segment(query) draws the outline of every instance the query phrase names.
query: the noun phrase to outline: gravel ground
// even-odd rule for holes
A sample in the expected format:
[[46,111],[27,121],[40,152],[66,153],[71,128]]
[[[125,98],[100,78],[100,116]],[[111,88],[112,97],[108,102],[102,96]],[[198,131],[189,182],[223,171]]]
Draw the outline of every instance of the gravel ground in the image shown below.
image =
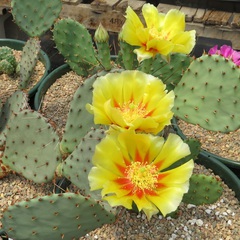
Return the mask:
[[66,123],[68,111],[69,111],[70,102],[72,99],[74,94],[77,89],[81,84],[83,82],[83,78],[72,71],[68,72],[63,77],[56,80],[49,89],[46,93],[44,97],[44,101],[43,99],[40,111],[45,117],[51,120],[54,124],[59,135],[59,137],[62,137],[63,131],[64,128]]
[[189,138],[195,138],[199,139],[202,145],[202,148],[206,150],[219,156],[238,161],[240,161],[240,129],[237,130],[233,132],[231,132],[227,134],[225,133],[209,131],[204,129],[199,126],[187,123],[186,122],[182,120],[178,120],[178,124],[181,130],[184,134],[186,136]]

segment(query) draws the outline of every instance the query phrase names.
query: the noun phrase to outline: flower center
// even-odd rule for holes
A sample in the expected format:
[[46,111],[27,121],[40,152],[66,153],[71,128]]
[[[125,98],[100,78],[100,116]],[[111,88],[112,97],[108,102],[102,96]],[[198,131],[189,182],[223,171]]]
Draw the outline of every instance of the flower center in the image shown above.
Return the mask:
[[167,40],[168,38],[168,33],[163,31],[159,31],[155,28],[151,28],[149,31],[150,35],[152,39],[159,39],[159,40],[163,39]]
[[132,183],[135,187],[135,190],[139,189],[143,190],[145,189],[149,190],[153,190],[155,187],[158,181],[158,172],[156,166],[152,165],[147,165],[143,163],[139,162],[133,162],[132,164],[128,166],[126,170],[127,176],[127,177]]
[[138,118],[145,117],[148,113],[145,107],[140,103],[135,103],[131,101],[127,102],[129,103],[124,103],[122,107],[119,107],[120,110],[124,119],[128,122],[131,122]]

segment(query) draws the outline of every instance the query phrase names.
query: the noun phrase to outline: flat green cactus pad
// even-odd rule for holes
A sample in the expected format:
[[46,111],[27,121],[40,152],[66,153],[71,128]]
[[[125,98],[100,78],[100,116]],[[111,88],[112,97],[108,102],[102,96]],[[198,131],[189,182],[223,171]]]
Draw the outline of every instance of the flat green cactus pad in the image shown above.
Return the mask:
[[211,176],[207,176],[203,174],[193,174],[190,179],[190,185],[188,193],[185,194],[182,201],[185,203],[197,205],[207,204],[211,204],[217,201],[220,197],[222,195],[223,189],[220,183],[215,178]]
[[167,85],[168,89],[171,89],[176,86],[181,79],[183,73],[187,68],[190,64],[190,62],[192,59],[188,56],[184,54],[175,53],[170,55],[170,61],[168,62],[161,57],[162,56],[158,54],[154,59],[149,73],[159,78]]
[[55,24],[53,34],[54,40],[58,49],[61,53],[66,59],[70,66],[72,66],[71,62],[73,62],[76,68],[79,63],[84,69],[89,69],[99,64],[95,55],[95,51],[93,47],[93,43],[92,38],[90,34],[86,28],[81,24],[69,18],[70,19],[63,19],[59,21]]
[[35,67],[37,63],[38,57],[40,50],[40,41],[34,38],[30,38],[26,43],[24,47],[23,48],[21,59],[19,64],[20,70],[20,83],[19,88],[22,89],[26,89],[28,86],[29,81],[30,83],[30,78]]
[[12,0],[11,3],[12,10],[12,14],[17,25],[25,32],[31,37],[35,37],[40,36],[50,28],[58,17],[61,11],[62,7],[62,0],[36,0],[32,1],[26,0]]
[[101,141],[101,139],[105,137],[105,131],[102,129],[93,129],[86,134],[78,146],[68,158],[64,161],[63,166],[62,172],[64,176],[83,191],[84,191],[86,195],[90,195],[95,193],[90,191],[88,177],[89,172],[92,167],[93,167],[92,160],[96,145]]
[[5,212],[2,220],[3,228],[7,233],[9,237],[19,240],[43,240],[47,239],[56,240],[64,239],[68,240],[73,239],[77,240],[80,237],[97,228],[102,226],[103,224],[110,223],[115,221],[115,215],[107,211],[89,197],[84,197],[81,195],[73,193],[66,193],[62,194],[55,194],[48,196],[41,197],[24,202],[24,201],[10,207]]
[[8,124],[8,128],[6,136],[6,146],[2,160],[4,164],[8,166],[13,170],[21,174],[25,177],[37,183],[48,182],[52,180],[61,157],[59,146],[59,140],[57,135],[54,130],[45,118],[44,118],[38,113],[31,110],[23,110],[15,115]]
[[240,86],[240,68],[235,65],[232,61],[228,60],[221,56],[217,55],[204,55],[191,63],[189,67],[185,72],[181,80],[174,90],[176,96],[173,110],[176,116],[187,122],[194,124],[198,124],[203,128],[214,131],[229,132],[236,130],[240,127],[240,107],[238,106],[240,103],[240,96],[239,92]]
[[12,94],[7,100],[0,110],[0,146],[3,146],[5,141],[5,138],[6,126],[11,118],[17,113],[22,110],[28,108],[28,101],[26,93],[23,92],[19,90],[18,90]]
[[75,93],[71,102],[66,125],[62,140],[60,144],[61,146],[61,150],[66,153],[72,153],[77,146],[80,142],[82,138],[86,135],[88,131],[90,131],[91,127],[95,127],[94,121],[93,119],[93,115],[89,113],[86,109],[86,104],[92,102],[92,96],[93,96],[92,92],[93,88],[92,86],[94,82],[99,76],[103,76],[108,72],[102,71],[86,79],[79,87]]

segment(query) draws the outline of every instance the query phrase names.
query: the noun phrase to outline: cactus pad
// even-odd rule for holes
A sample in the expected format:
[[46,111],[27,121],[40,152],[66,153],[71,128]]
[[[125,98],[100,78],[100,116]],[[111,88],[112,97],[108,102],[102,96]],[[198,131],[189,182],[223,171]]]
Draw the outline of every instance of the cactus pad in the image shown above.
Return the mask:
[[6,125],[7,125],[9,120],[17,113],[22,110],[28,108],[28,101],[27,96],[24,92],[20,91],[16,91],[8,98],[6,102],[1,109],[0,114],[0,147],[4,145],[5,139]]
[[33,240],[48,239],[55,240],[64,239],[68,240],[73,239],[77,240],[82,236],[95,229],[102,226],[104,224],[114,222],[116,216],[102,208],[99,204],[88,197],[84,197],[78,194],[72,193],[65,193],[63,194],[55,194],[48,196],[41,197],[24,202],[21,202],[9,207],[7,211],[5,211],[2,221],[4,230],[6,231],[9,237],[20,240],[24,240],[29,239]]
[[0,61],[0,74],[3,73],[8,74],[6,75],[10,75],[14,73],[15,71],[15,69],[11,63],[10,63],[5,59],[4,59]]
[[37,62],[39,53],[40,51],[40,41],[34,38],[30,38],[26,43],[24,47],[23,48],[21,59],[19,64],[20,70],[20,89],[26,89],[30,80],[31,75]]
[[63,166],[62,172],[64,176],[80,189],[84,191],[86,195],[91,194],[94,192],[90,192],[89,186],[88,175],[91,168],[93,167],[92,162],[92,158],[95,150],[95,146],[101,141],[101,139],[105,137],[105,131],[102,129],[93,129],[87,133],[78,146],[68,158],[64,161]]
[[11,3],[12,10],[12,14],[17,25],[26,33],[31,37],[41,36],[45,32],[52,26],[54,22],[58,17],[61,11],[62,7],[62,0],[34,0],[34,2],[27,0],[12,0]]
[[215,131],[228,132],[236,130],[240,127],[240,110],[239,112],[240,96],[239,92],[240,86],[240,69],[230,60],[228,60],[221,56],[217,55],[203,55],[203,56],[193,61],[185,72],[181,80],[174,90],[176,96],[173,110],[176,116],[187,122],[194,124],[198,124],[202,127],[209,130]]
[[87,29],[81,24],[71,19],[62,19],[55,24],[53,34],[54,40],[58,49],[61,53],[66,59],[70,66],[72,65],[71,62],[76,63],[73,65],[80,64],[83,68],[90,69],[98,64],[98,62],[95,55],[95,51],[93,47],[93,43],[92,38]]
[[10,54],[14,54],[13,53],[12,49],[6,46],[2,46],[1,48],[0,46],[0,60],[5,59],[6,56]]
[[97,77],[105,75],[108,72],[102,71],[85,80],[81,86],[77,90],[74,95],[73,99],[71,102],[66,125],[65,129],[61,143],[61,149],[63,152],[70,153],[74,150],[81,140],[86,134],[90,129],[91,127],[95,126],[93,119],[93,115],[89,113],[86,109],[86,104],[92,102],[92,86]]
[[184,54],[175,53],[170,55],[170,59],[169,62],[168,62],[161,57],[162,56],[158,54],[154,59],[150,70],[150,74],[154,75],[154,76],[159,78],[166,84],[168,89],[171,89],[175,87],[181,79],[182,77],[183,72],[187,69],[190,64],[191,58],[188,56]]
[[6,146],[2,160],[4,164],[25,177],[37,183],[47,182],[53,179],[55,171],[60,160],[60,154],[58,137],[49,123],[38,113],[31,110],[23,110],[15,115],[8,124],[8,128],[6,136]]
[[217,201],[222,194],[223,189],[222,188],[220,184],[215,178],[211,176],[207,176],[203,174],[193,174],[190,179],[190,185],[188,193],[185,194],[182,201],[185,203],[197,205],[207,204],[211,204]]
[[10,75],[14,73],[16,69],[17,64],[15,56],[14,57],[13,51],[12,49],[6,46],[2,46],[4,47],[0,47],[0,74],[3,73]]

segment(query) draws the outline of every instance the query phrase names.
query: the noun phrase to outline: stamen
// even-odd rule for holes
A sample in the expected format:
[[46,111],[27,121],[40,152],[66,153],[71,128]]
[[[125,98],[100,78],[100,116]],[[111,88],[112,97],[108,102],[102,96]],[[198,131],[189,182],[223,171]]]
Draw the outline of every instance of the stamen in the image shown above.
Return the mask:
[[145,190],[151,190],[155,189],[158,182],[158,176],[159,174],[155,165],[152,165],[139,162],[134,162],[126,168],[126,175],[129,180],[135,187],[134,191],[137,191],[138,189]]
[[130,102],[125,103],[120,107],[116,107],[120,110],[123,117],[127,122],[131,122],[140,117],[144,118],[144,117],[148,116],[148,112],[149,113],[146,108],[142,103],[135,103],[132,101],[128,101]]

